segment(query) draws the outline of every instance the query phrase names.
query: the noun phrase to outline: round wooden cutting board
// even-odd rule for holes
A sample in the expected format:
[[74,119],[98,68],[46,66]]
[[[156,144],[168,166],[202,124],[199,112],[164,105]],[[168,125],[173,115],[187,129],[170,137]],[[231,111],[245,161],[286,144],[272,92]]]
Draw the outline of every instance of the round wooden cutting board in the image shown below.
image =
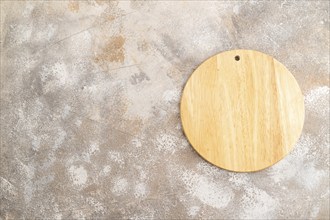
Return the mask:
[[285,66],[272,57],[261,52],[250,50],[233,50],[218,54],[208,59],[197,68],[186,83],[181,100],[181,118],[184,132],[192,146],[204,159],[217,166],[228,170],[240,172],[248,172],[257,171],[269,167],[277,162],[290,152],[301,133],[304,122],[304,99],[300,89],[295,79]]

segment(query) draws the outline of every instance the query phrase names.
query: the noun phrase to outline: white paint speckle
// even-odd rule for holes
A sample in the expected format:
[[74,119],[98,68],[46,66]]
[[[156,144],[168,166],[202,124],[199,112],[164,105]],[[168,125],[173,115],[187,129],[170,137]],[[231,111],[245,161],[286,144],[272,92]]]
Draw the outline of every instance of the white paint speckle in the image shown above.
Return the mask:
[[54,24],[50,23],[50,24],[45,25],[36,32],[34,33],[33,37],[33,41],[41,43],[44,43],[50,41],[56,32],[58,28],[58,26]]
[[72,165],[69,169],[69,172],[74,185],[81,186],[83,186],[87,181],[87,176],[88,178],[87,171],[83,168],[85,167],[80,166],[76,166]]
[[83,123],[82,122],[79,118],[75,123],[76,126],[79,127],[81,127],[79,126]]
[[31,39],[31,35],[33,30],[33,25],[30,23],[27,23],[23,24],[19,24],[9,25],[11,34],[9,40],[12,45],[20,45],[24,43],[29,41]]
[[329,94],[330,88],[327,86],[322,86],[324,87],[319,87],[310,91],[305,98],[306,108],[306,110],[310,111],[311,113],[316,115],[318,117],[323,118],[327,118],[329,115],[329,104],[330,106],[329,99]]
[[140,148],[142,145],[141,141],[138,139],[136,138],[132,140],[132,145],[137,148]]
[[61,220],[63,216],[62,213],[57,213],[54,215],[54,219],[59,220]]
[[101,173],[100,171],[100,176],[107,176],[111,171],[111,166],[107,165],[102,169]]
[[250,179],[248,175],[249,174],[241,173],[234,173],[230,172],[229,175],[230,176],[229,181],[236,186],[240,187],[241,186],[245,186],[249,184]]
[[96,154],[96,153],[100,151],[99,149],[99,145],[97,143],[94,143],[90,144],[90,145],[88,149],[86,153],[85,151],[83,154],[83,158],[86,160],[84,161],[91,162],[91,156]]
[[64,119],[69,115],[71,108],[69,105],[65,105],[65,106],[62,113],[62,118]]
[[233,13],[237,15],[240,13],[240,6],[239,5],[235,5],[233,8]]
[[119,195],[125,193],[126,190],[128,186],[128,182],[126,178],[120,178],[116,180],[112,189],[112,192],[115,194]]
[[189,208],[188,212],[188,216],[192,217],[196,216],[200,209],[200,207],[198,206],[193,206]]
[[99,145],[96,143],[92,143],[89,148],[88,150],[89,154],[93,154],[98,151],[99,151]]
[[57,138],[55,139],[54,148],[55,149],[60,148],[63,143],[67,134],[64,130],[60,129],[59,129]]
[[310,218],[312,219],[316,219],[318,214],[320,210],[320,207],[316,206],[315,205],[311,211]]
[[32,138],[32,148],[34,151],[38,151],[40,146],[40,138],[36,136],[32,136],[33,140]]
[[302,167],[303,167],[304,161],[309,152],[311,147],[315,144],[315,141],[308,135],[302,135],[299,140],[294,149],[293,152],[288,155],[283,159],[268,169],[267,172],[268,172],[270,177],[275,183],[279,183],[283,181],[288,181],[294,178]]
[[34,5],[29,2],[27,2],[24,8],[23,14],[22,12],[23,17],[27,17],[25,18],[29,17],[34,8]]
[[202,202],[214,208],[220,209],[226,207],[231,200],[235,196],[230,188],[217,183],[209,179],[204,176],[190,171],[185,171],[187,172],[183,172],[182,177],[181,177],[185,185],[189,195],[196,197]]
[[167,134],[163,133],[159,135],[158,136],[156,140],[157,148],[158,150],[173,154],[175,152],[179,149],[180,149],[180,145],[178,145],[178,143],[179,139],[177,137],[170,134]]
[[71,54],[75,54],[76,57],[80,57],[85,56],[90,53],[92,40],[91,34],[87,31],[83,32],[83,33],[76,35],[69,39],[70,41],[71,42],[67,44],[67,49]]
[[110,151],[108,154],[108,159],[109,157],[110,161],[114,162],[122,166],[123,165],[125,164],[124,158],[120,152],[114,151]]
[[304,169],[300,169],[299,174],[300,175],[297,175],[298,180],[296,181],[300,184],[305,188],[312,191],[312,190],[317,189],[317,188],[320,184],[320,181],[325,178],[326,178],[327,175],[325,171],[316,169],[313,164],[307,164],[302,168]]
[[59,89],[73,85],[76,81],[76,77],[69,72],[67,66],[64,61],[60,61],[51,64],[47,64],[43,65],[40,74],[41,81],[43,86],[44,93],[53,92]]
[[92,206],[94,211],[98,213],[104,214],[106,209],[105,209],[104,205],[100,202],[98,201],[94,198],[89,197],[89,198],[86,199],[88,204]]
[[179,101],[180,99],[180,91],[179,91],[175,89],[173,90],[167,90],[163,93],[163,97],[162,97],[165,102],[170,104],[171,103],[175,102],[175,103]]
[[243,219],[276,219],[276,216],[274,216],[278,204],[277,201],[264,191],[255,187],[245,187],[245,192],[242,198],[241,203],[242,207],[242,211],[240,214],[240,218]]
[[142,198],[146,196],[147,195],[147,191],[145,183],[139,183],[135,186],[134,191],[134,196],[137,198]]
[[0,176],[0,180],[1,186],[0,191],[3,197],[7,199],[7,200],[11,200],[11,197],[16,197],[18,195],[17,190],[17,188],[7,180]]
[[80,209],[76,210],[75,209],[73,210],[72,211],[72,215],[73,219],[79,219],[83,220],[87,218],[86,217],[83,211],[85,211]]

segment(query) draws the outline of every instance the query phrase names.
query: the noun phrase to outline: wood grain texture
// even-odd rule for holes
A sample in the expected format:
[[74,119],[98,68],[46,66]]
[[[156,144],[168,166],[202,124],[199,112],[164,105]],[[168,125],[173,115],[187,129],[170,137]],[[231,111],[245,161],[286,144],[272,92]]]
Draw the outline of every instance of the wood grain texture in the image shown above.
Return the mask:
[[[204,159],[217,166],[228,170],[240,172],[251,172],[266,168],[276,163],[289,153],[300,136],[304,122],[304,99],[300,89],[295,79],[285,66],[272,57],[261,52],[249,50],[235,50],[224,52],[216,55],[203,62],[194,72],[186,83],[181,100],[181,118],[184,132],[192,146]],[[234,59],[239,55],[239,60]]]

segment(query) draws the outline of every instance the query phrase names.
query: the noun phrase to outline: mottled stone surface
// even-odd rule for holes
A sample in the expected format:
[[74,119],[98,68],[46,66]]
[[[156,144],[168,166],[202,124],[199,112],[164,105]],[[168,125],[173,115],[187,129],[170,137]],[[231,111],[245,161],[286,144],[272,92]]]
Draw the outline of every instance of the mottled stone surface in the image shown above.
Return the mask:
[[[261,219],[308,219],[329,219],[329,5],[329,1],[191,1],[187,2],[171,1],[166,2],[92,1],[1,1],[1,219],[36,218],[44,219],[119,218],[146,218]],[[179,115],[179,101],[184,84],[191,73],[202,61],[219,52],[236,48],[255,49],[274,56],[288,68],[296,78],[305,97],[306,117],[303,133],[293,152],[271,168],[255,173],[235,173],[222,170],[207,163],[191,148],[182,132]]]

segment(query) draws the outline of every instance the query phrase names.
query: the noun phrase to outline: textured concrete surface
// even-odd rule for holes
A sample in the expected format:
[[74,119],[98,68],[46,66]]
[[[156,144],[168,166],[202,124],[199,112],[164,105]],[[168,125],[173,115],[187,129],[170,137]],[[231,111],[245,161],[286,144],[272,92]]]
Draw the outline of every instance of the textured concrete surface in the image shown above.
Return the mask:
[[[1,204],[1,219],[36,218],[45,219],[120,218],[145,219],[149,218],[258,219],[325,219],[329,217],[329,1],[217,1],[162,2],[54,1],[1,1]],[[273,55],[288,68],[296,78],[305,97],[306,119],[302,136],[291,154],[274,166],[263,171],[249,174],[228,172],[217,168],[203,161],[187,142],[182,132],[179,115],[179,100],[183,86],[191,73],[201,62],[218,52],[237,48],[255,49]]]

